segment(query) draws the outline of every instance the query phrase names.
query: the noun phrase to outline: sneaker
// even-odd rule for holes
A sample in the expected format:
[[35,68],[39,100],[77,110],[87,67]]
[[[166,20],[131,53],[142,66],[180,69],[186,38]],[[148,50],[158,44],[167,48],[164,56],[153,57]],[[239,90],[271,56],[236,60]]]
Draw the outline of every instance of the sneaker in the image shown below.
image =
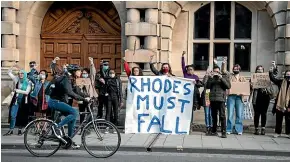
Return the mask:
[[21,136],[22,134],[22,132],[20,128],[18,131],[18,135]]
[[272,137],[277,138],[281,136],[281,134],[276,134]]
[[80,145],[78,145],[74,142],[73,142],[71,147],[74,149],[79,149],[80,147]]
[[265,128],[262,128],[261,131],[261,135],[265,135]]
[[13,130],[10,130],[5,134],[2,136],[8,136],[13,135]]
[[224,131],[221,136],[221,138],[227,138],[227,135]]
[[52,129],[55,135],[58,136],[62,137],[63,135],[61,129],[55,125],[51,127],[53,128]]
[[218,133],[216,132],[211,132],[210,135],[213,136],[218,136]]
[[259,135],[259,129],[257,128],[255,128],[255,132],[254,133],[255,135]]
[[238,135],[242,135],[242,132],[241,132],[239,133],[238,134]]
[[109,127],[106,128],[104,133],[107,134],[109,133]]
[[114,129],[113,134],[117,134],[117,130]]
[[230,132],[226,132],[227,135],[230,135],[232,133]]
[[290,133],[288,136],[289,140],[290,138]]

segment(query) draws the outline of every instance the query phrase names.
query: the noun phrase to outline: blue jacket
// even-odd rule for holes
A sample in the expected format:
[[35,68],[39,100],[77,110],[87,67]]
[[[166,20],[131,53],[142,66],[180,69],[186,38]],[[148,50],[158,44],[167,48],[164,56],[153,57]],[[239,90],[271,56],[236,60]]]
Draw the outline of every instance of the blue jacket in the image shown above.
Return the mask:
[[[28,76],[28,78],[34,85],[33,91],[30,94],[31,97],[34,102],[33,104],[36,106],[38,101],[38,95],[40,90],[42,86],[42,82],[38,79],[36,78],[32,72],[30,72]],[[49,83],[49,81],[45,81],[44,84],[44,90],[46,89]],[[47,103],[50,97],[48,96],[50,95],[45,95],[45,100]]]

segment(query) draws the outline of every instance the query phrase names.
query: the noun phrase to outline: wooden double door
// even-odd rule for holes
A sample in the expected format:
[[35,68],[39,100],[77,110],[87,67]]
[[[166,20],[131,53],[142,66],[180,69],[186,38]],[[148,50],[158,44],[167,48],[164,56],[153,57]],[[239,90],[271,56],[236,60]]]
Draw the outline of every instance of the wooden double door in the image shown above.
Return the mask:
[[96,68],[99,69],[101,59],[102,60],[110,61],[110,67],[120,73],[121,71],[121,28],[119,16],[114,6],[111,2],[55,2],[46,14],[42,25],[41,40],[41,68],[50,71],[49,66],[54,57],[60,57],[58,64],[62,65],[65,64],[78,64],[83,67],[89,67],[89,62],[88,57],[93,57]]

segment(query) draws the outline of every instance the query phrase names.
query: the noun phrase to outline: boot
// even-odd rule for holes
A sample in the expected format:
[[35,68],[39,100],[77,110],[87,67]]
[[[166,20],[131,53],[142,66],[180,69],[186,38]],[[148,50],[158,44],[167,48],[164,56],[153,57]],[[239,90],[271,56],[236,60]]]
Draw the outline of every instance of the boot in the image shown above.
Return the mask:
[[259,129],[257,128],[255,128],[255,132],[254,133],[255,135],[259,135]]
[[265,128],[262,128],[261,131],[261,135],[265,135]]
[[207,130],[206,134],[209,135],[211,134],[211,127],[208,127]]
[[13,130],[11,128],[7,133],[2,136],[8,136],[13,135]]
[[18,131],[18,135],[21,136],[22,134],[22,132],[20,128]]

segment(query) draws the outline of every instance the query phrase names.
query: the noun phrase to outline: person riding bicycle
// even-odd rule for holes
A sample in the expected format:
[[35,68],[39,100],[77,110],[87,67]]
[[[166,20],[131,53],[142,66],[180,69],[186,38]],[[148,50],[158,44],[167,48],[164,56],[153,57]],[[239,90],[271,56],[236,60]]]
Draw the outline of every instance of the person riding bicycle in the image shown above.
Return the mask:
[[[58,138],[62,138],[63,136],[61,129],[65,124],[68,124],[68,136],[72,138],[78,112],[77,114],[77,112],[73,107],[67,104],[68,102],[68,96],[69,96],[76,100],[88,102],[90,99],[89,97],[85,98],[73,92],[72,87],[69,81],[69,77],[65,71],[58,65],[57,66],[56,61],[60,59],[57,57],[52,61],[51,68],[54,79],[50,82],[50,87],[49,85],[46,89],[46,94],[50,94],[50,99],[48,103],[48,107],[52,110],[56,110],[61,112],[62,113],[67,116],[61,122],[56,125],[58,126],[53,126],[52,128],[55,134]],[[79,148],[80,146],[74,143],[73,141],[72,147],[75,148]]]

